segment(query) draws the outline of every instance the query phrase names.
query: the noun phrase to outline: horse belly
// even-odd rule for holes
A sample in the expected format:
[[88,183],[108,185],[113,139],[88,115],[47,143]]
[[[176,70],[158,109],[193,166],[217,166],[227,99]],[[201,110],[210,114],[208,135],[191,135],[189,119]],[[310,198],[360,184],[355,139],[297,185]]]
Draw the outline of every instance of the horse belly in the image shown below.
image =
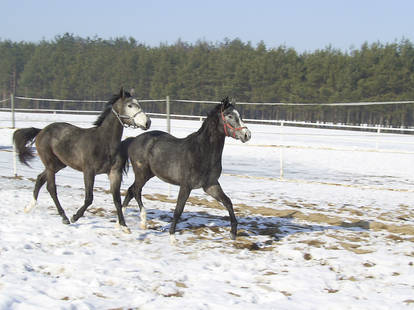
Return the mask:
[[180,185],[180,183],[175,179],[171,178],[168,176],[165,177],[160,175],[157,175],[158,178],[167,183],[174,185]]
[[163,181],[174,185],[180,185],[181,183],[182,178],[181,173],[180,164],[174,161],[168,160],[164,161],[155,161],[157,162],[151,161],[150,164],[151,170],[153,174]]
[[180,185],[181,181],[181,179],[178,174],[178,170],[173,167],[168,167],[164,169],[157,169],[154,171],[153,172],[159,179],[170,184],[176,185]]

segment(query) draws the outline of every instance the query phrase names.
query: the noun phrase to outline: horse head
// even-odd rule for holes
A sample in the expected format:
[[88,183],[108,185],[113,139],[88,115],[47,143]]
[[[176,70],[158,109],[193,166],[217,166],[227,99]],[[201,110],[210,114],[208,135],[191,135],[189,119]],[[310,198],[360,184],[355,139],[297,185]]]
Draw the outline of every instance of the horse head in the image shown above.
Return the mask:
[[119,99],[113,104],[112,109],[113,112],[124,127],[129,127],[140,128],[146,130],[150,128],[151,122],[150,118],[146,115],[139,103],[131,94],[133,91],[130,93],[121,88],[119,95]]
[[235,101],[230,102],[228,96],[221,101],[220,108],[220,122],[223,128],[225,135],[242,141],[244,143],[250,140],[251,136],[251,133],[244,123],[239,113],[235,107]]

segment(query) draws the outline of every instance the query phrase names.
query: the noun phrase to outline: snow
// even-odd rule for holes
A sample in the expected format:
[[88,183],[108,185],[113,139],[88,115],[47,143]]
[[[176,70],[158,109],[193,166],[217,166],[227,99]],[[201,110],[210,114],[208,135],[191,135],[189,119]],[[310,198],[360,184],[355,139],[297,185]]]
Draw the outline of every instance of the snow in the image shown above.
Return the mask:
[[[143,191],[148,220],[148,230],[140,229],[139,211],[135,202],[125,211],[125,218],[133,234],[126,234],[116,227],[116,216],[106,175],[98,176],[95,184],[94,203],[76,224],[63,225],[45,185],[41,190],[36,208],[26,215],[23,210],[31,201],[35,178],[43,166],[37,158],[30,168],[17,164],[18,178],[13,177],[11,145],[12,130],[4,127],[10,126],[9,114],[2,112],[0,117],[0,196],[3,202],[0,211],[0,309],[322,309],[406,309],[414,305],[414,228],[413,224],[414,184],[414,141],[411,135],[383,134],[321,129],[251,125],[252,140],[245,144],[227,138],[223,156],[223,174],[219,182],[233,202],[239,223],[239,235],[236,241],[229,239],[228,212],[200,190],[193,190],[177,229],[178,246],[170,245],[168,231],[178,189],[155,178],[148,182]],[[69,217],[82,205],[84,196],[82,173],[67,168],[57,174],[58,196]],[[97,116],[82,116],[39,114],[17,114],[17,127],[42,127],[53,121],[63,120],[88,128]],[[199,128],[201,122],[172,120],[173,134],[182,137]],[[152,129],[165,130],[165,120],[153,119]],[[132,172],[123,181],[122,190],[126,190],[133,180]],[[127,129],[124,136],[134,136],[142,131]],[[284,179],[280,180],[280,158],[283,158]]]

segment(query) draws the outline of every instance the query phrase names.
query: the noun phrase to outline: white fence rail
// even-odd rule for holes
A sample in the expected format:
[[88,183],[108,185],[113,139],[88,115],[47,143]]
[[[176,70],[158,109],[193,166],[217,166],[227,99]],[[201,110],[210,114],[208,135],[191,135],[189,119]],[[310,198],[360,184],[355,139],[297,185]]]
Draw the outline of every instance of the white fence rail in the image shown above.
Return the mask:
[[[414,154],[414,140],[411,135],[414,132],[414,128],[393,128],[378,126],[358,126],[335,124],[300,122],[294,121],[245,119],[246,123],[259,123],[263,125],[268,125],[269,130],[265,129],[261,134],[275,136],[271,139],[276,143],[269,144],[251,143],[242,146],[245,147],[270,147],[275,149],[275,158],[278,157],[279,161],[279,173],[275,172],[273,177],[268,176],[263,178],[286,181],[289,181],[289,177],[285,178],[285,166],[289,158],[286,158],[287,149],[309,149],[333,151],[360,151],[384,153]],[[16,120],[18,126],[19,118],[19,112],[42,113],[57,114],[61,113],[76,114],[94,114],[98,115],[101,111],[84,111],[53,109],[14,109],[13,105],[9,108],[1,108],[0,127],[16,127]],[[348,143],[346,147],[335,145],[331,146],[311,145],[291,142],[300,136],[313,139],[319,139],[325,141],[339,139]],[[202,121],[205,116],[195,116],[172,114],[152,113],[148,113],[151,117],[166,118],[165,126],[167,131],[171,131],[171,119],[189,119]],[[291,126],[295,126],[317,128],[332,128],[345,130],[341,133],[327,135],[326,131],[314,131],[310,133],[303,131],[295,131],[285,130]],[[154,100],[140,100],[140,102],[160,102],[166,104],[166,111],[170,112],[169,106],[171,101],[168,96],[166,99]],[[174,100],[174,102],[186,102],[214,104],[219,102],[210,101]],[[392,142],[390,142],[395,133],[411,133],[408,135],[404,135]],[[403,147],[394,148],[383,148],[388,143],[398,144]],[[15,97],[20,100],[44,100],[46,99],[20,97]],[[357,130],[363,132],[362,134],[348,134],[346,130]],[[94,101],[86,100],[85,103],[92,102],[104,103],[106,101]],[[3,102],[16,99],[12,97],[1,101]],[[16,167],[15,156],[13,156],[13,166]],[[194,131],[194,127],[188,128],[189,132]],[[305,180],[296,179],[295,182],[301,182]],[[77,100],[70,100],[69,102],[81,102]],[[63,101],[64,100],[47,99],[46,100]],[[14,174],[17,175],[17,170],[14,168]],[[11,122],[12,126],[4,126]],[[55,120],[49,118],[50,123]],[[397,102],[400,103],[412,103],[410,102]],[[253,176],[260,179],[260,176]]]
[[[26,101],[60,102],[65,103],[104,103],[107,101],[101,100],[82,100],[62,99],[42,98],[15,96],[13,94],[8,98],[1,100],[0,103],[11,101],[10,108],[4,108],[0,109],[4,111],[11,111],[12,128],[15,124],[15,112],[37,112],[60,113],[77,113],[81,114],[96,113],[100,113],[100,111],[84,110],[47,109],[15,109],[14,99]],[[322,123],[313,123],[300,121],[270,120],[244,119],[248,122],[258,122],[271,124],[286,125],[296,125],[312,127],[326,127],[340,129],[374,130],[378,132],[385,131],[402,132],[406,133],[410,132],[414,132],[414,128],[397,128],[377,126],[363,126]],[[278,106],[358,106],[377,105],[414,104],[414,101],[388,101],[386,102],[365,102],[343,103],[262,103],[237,102],[238,105]],[[194,118],[202,118],[202,116],[175,115],[170,113],[170,108],[171,102],[195,103],[202,104],[216,104],[220,101],[186,100],[178,99],[170,100],[169,95],[164,99],[160,99],[138,100],[143,103],[158,102],[166,104],[166,114],[154,113],[151,114],[155,116],[167,118],[167,129],[170,129],[169,117]]]

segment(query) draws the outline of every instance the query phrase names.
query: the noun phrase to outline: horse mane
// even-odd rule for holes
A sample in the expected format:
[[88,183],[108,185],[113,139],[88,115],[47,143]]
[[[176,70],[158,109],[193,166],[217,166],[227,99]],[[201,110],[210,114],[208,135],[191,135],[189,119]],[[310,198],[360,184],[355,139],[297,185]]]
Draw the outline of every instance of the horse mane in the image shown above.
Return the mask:
[[[122,95],[120,94],[115,94],[117,95],[113,95],[111,99],[106,103],[105,107],[97,119],[93,124],[94,125],[97,127],[101,126],[106,117],[109,115],[112,109],[113,104],[114,104],[120,99]],[[131,97],[131,94],[129,92],[125,91],[124,92],[125,98],[127,98]]]
[[215,128],[219,119],[217,116],[220,112],[221,111],[227,109],[231,107],[234,108],[234,105],[230,102],[228,97],[226,97],[220,102],[222,103],[217,104],[213,109],[208,112],[207,117],[204,121],[199,131],[200,132],[207,128],[209,126],[208,125],[212,124],[214,129]]

